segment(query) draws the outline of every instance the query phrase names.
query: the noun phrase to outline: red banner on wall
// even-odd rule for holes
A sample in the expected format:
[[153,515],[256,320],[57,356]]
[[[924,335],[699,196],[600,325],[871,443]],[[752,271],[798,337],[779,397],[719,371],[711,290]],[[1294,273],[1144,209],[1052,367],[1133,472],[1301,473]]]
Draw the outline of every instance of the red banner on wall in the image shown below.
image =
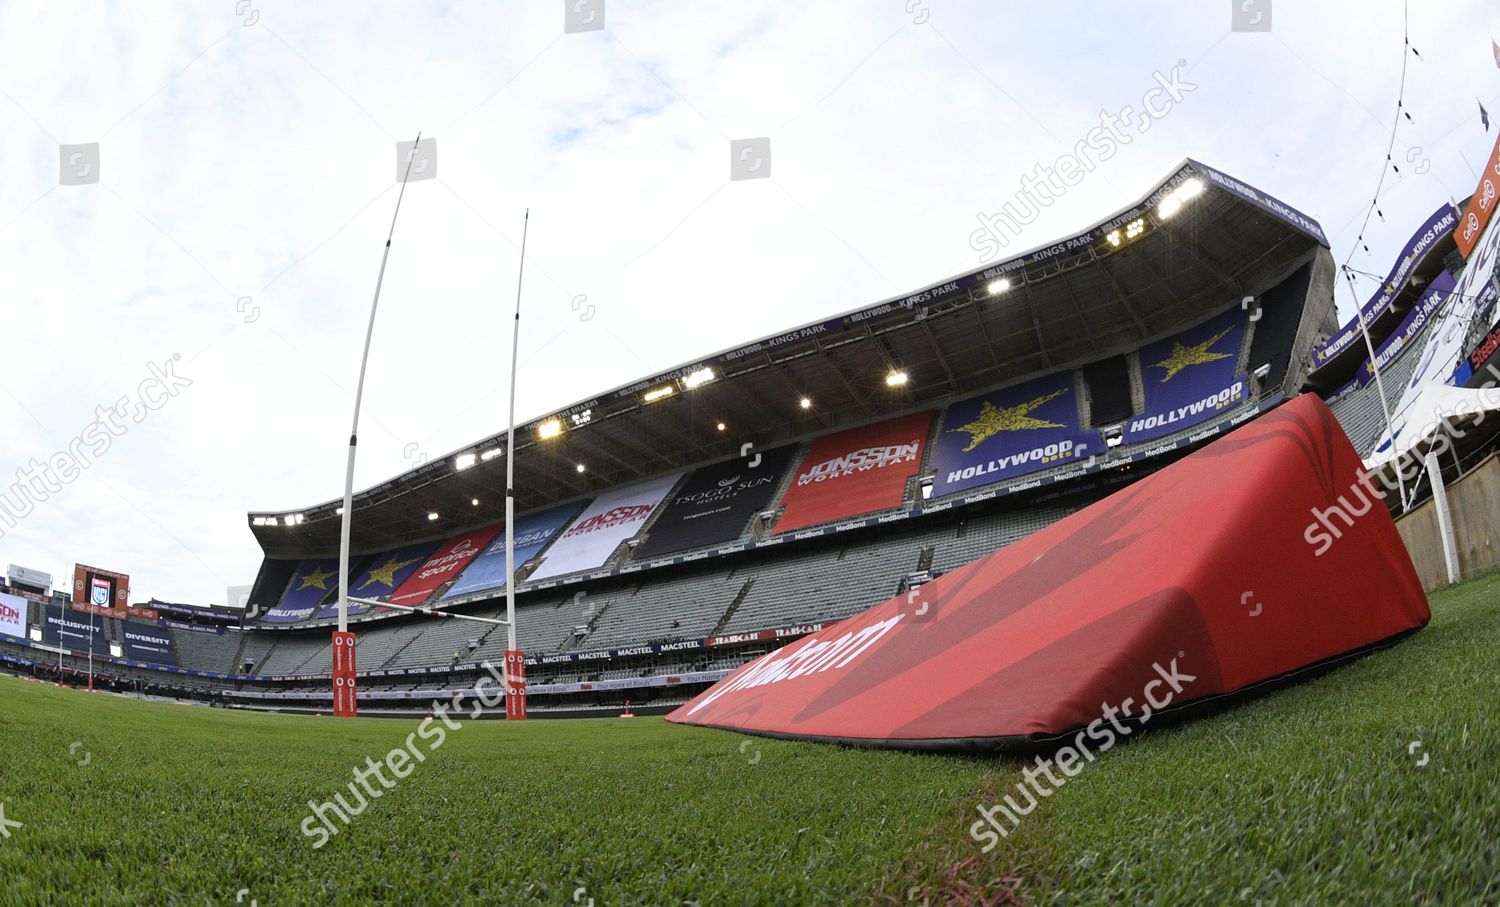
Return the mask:
[[1491,219],[1499,199],[1500,191],[1500,138],[1496,144],[1481,176],[1479,183],[1456,228],[1455,235],[1457,246],[1465,258],[1469,256]]
[[415,606],[423,603],[440,587],[454,578],[476,557],[485,549],[501,530],[501,524],[470,531],[457,536],[441,547],[396,590],[387,598],[389,602],[400,605]]
[[773,531],[781,533],[898,506],[902,501],[907,480],[918,472],[933,413],[929,410],[818,438],[800,464],[784,498],[786,508]]
[[356,644],[355,633],[347,631],[336,631],[332,634],[333,650],[333,667],[332,671],[334,714],[339,717],[354,717],[357,713]]

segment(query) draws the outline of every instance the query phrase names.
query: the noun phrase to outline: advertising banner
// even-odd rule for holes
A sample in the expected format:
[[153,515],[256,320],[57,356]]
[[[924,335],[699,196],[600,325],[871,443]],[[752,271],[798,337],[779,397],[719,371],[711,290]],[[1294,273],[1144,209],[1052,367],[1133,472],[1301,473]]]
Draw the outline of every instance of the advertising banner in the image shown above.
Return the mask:
[[749,457],[741,457],[695,470],[665,506],[646,539],[636,550],[635,559],[647,559],[689,549],[733,541],[739,537],[752,518],[768,506],[790,463],[796,447],[789,445],[764,451],[754,451]]
[[61,647],[77,653],[88,652],[91,648],[94,655],[109,656],[108,639],[105,631],[107,619],[64,610],[59,606],[46,606],[44,613],[43,642],[48,645]]
[[901,505],[907,481],[919,470],[933,412],[924,411],[817,438],[798,466],[795,476],[783,499],[786,506],[773,531],[778,534]]
[[332,677],[334,714],[338,717],[355,717],[357,713],[357,680],[356,637],[353,632],[336,631],[332,634],[333,656]]
[[22,639],[26,638],[26,624],[27,602],[24,598],[6,593],[0,593],[0,634]]
[[540,579],[599,567],[620,544],[638,533],[680,477],[681,473],[673,473],[633,486],[604,494],[583,511],[552,545],[540,566],[530,579]]
[[1140,358],[1145,403],[1143,413],[1128,420],[1124,436],[1126,444],[1154,439],[1215,418],[1226,410],[1239,405],[1247,399],[1248,378],[1238,369],[1246,316],[1241,309],[1236,308],[1169,338],[1142,347]]
[[[402,547],[376,556],[365,570],[350,584],[349,593],[352,597],[384,600],[424,563],[437,545],[433,541]],[[337,616],[337,595],[335,590],[332,602],[321,607],[315,615],[315,620]],[[347,614],[354,616],[366,614],[372,609],[368,606],[350,601]],[[333,586],[337,589],[336,577]]]
[[172,665],[178,664],[172,637],[167,629],[163,627],[128,621],[120,624],[123,655],[129,659],[157,664]]
[[[1380,369],[1385,369],[1410,346],[1432,319],[1440,307],[1448,302],[1456,281],[1449,272],[1443,271],[1435,278],[1395,332],[1383,342],[1377,350],[1376,361]],[[1373,370],[1367,358],[1361,365],[1356,378],[1361,387],[1373,380]]]
[[[1457,212],[1448,203],[1443,203],[1412,235],[1381,287],[1362,307],[1367,322],[1377,319],[1387,311],[1396,297],[1406,286],[1418,263],[1444,238],[1453,233],[1458,222]],[[1359,318],[1358,314],[1313,352],[1313,366],[1314,370],[1343,353],[1362,340]]]
[[456,577],[501,531],[501,525],[493,525],[467,532],[450,539],[409,576],[387,600],[395,604],[414,606],[422,604],[444,584]]
[[[574,502],[517,519],[517,533],[515,541],[514,561],[517,571],[545,547],[579,510],[580,503]],[[490,590],[504,589],[507,584],[505,569],[505,534],[502,530],[461,574],[455,584],[443,595],[444,599]]]
[[935,473],[933,496],[937,497],[995,483],[1081,459],[1103,451],[1097,432],[1081,431],[1073,373],[1062,372],[980,395],[952,405],[945,412],[932,463]]
[[336,559],[325,558],[304,560],[297,566],[278,604],[266,611],[262,618],[263,623],[286,624],[301,622],[310,616],[330,590],[336,590],[338,583],[338,564]]
[[1497,189],[1500,185],[1500,138],[1496,143],[1488,160],[1474,195],[1466,207],[1460,222],[1455,239],[1458,248],[1465,258],[1469,257],[1489,223],[1497,203]]

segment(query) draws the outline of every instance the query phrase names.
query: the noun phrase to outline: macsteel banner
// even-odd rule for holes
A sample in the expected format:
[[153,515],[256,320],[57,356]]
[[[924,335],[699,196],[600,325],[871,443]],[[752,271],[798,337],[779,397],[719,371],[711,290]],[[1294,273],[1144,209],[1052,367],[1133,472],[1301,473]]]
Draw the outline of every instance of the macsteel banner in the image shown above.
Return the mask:
[[637,485],[602,495],[583,511],[552,545],[540,566],[530,579],[536,579],[567,574],[600,566],[620,544],[638,533],[679,479],[682,473],[673,473]]
[[171,635],[165,628],[128,621],[120,624],[123,653],[126,658],[158,664],[174,665],[178,663]]
[[666,505],[644,541],[635,552],[635,559],[646,559],[689,549],[729,542],[737,539],[755,514],[766,508],[790,464],[795,447],[788,445],[696,469]]
[[107,619],[91,615],[83,615],[70,611],[64,611],[60,606],[46,606],[44,613],[43,640],[46,645],[62,647],[74,652],[88,652],[91,648],[94,655],[109,656],[107,635],[105,631]]
[[[1413,234],[1379,290],[1362,307],[1367,322],[1375,320],[1385,313],[1409,280],[1415,268],[1440,240],[1453,233],[1459,221],[1457,213],[1446,201]],[[1362,342],[1359,315],[1357,314],[1313,353],[1313,370],[1342,354],[1358,342]]]
[[[576,502],[518,518],[514,548],[514,562],[518,570],[546,546],[578,511],[580,505]],[[505,588],[507,584],[505,553],[506,533],[502,531],[496,535],[480,555],[473,560],[442,598],[447,599],[478,592]]]
[[1500,138],[1497,142],[1487,163],[1475,192],[1464,212],[1456,237],[1457,248],[1467,259],[1491,220],[1496,205],[1497,187],[1500,187]]
[[1128,421],[1124,436],[1125,443],[1151,440],[1215,418],[1245,401],[1248,387],[1247,376],[1237,369],[1244,335],[1245,316],[1241,308],[1231,310],[1174,336],[1147,345],[1141,349],[1140,360],[1145,403],[1143,412]]
[[0,634],[22,639],[26,638],[26,623],[27,603],[24,598],[6,593],[0,593]]
[[945,413],[933,458],[934,480],[933,497],[999,482],[1104,452],[1097,432],[1081,430],[1073,374],[1062,372],[980,395],[951,405]]
[[338,565],[336,559],[307,559],[299,564],[278,604],[267,611],[262,618],[263,622],[273,624],[286,624],[299,622],[308,618],[329,591],[338,587]]
[[818,438],[796,469],[795,477],[784,496],[785,508],[774,530],[777,534],[899,506],[903,500],[906,483],[920,468],[923,450],[931,425],[932,411],[924,411]]
[[387,601],[396,604],[415,606],[423,603],[440,587],[455,577],[469,565],[499,533],[502,527],[498,524],[473,530],[450,539],[407,578]]
[[[420,544],[402,547],[376,556],[365,570],[350,584],[349,593],[352,597],[384,600],[421,566],[435,548],[435,542],[426,542]],[[320,608],[314,618],[321,619],[337,616],[337,597],[335,593],[333,602]],[[347,613],[352,616],[365,614],[371,610],[368,606],[350,601]],[[337,586],[336,577],[333,586]]]

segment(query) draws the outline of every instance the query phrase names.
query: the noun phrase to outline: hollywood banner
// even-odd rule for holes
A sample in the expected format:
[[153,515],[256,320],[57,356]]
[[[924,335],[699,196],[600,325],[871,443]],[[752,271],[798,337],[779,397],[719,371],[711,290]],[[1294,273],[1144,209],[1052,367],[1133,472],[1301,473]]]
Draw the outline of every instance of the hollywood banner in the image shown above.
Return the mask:
[[120,625],[124,658],[150,663],[174,666],[178,664],[172,637],[165,627],[142,624],[128,620]]
[[1101,453],[1104,449],[1097,432],[1080,430],[1076,390],[1071,372],[1062,372],[982,395],[951,405],[946,411],[933,460],[935,497],[1004,481]]
[[401,584],[397,591],[385,600],[395,604],[413,606],[422,604],[443,585],[459,575],[501,531],[501,525],[493,525],[464,533],[451,539],[434,553]]
[[[514,560],[517,570],[534,557],[546,546],[579,510],[580,504],[575,502],[522,517],[517,520],[517,529],[514,544]],[[459,577],[458,581],[444,595],[444,599],[490,590],[504,589],[507,584],[505,552],[505,533],[501,532]]]
[[795,477],[784,496],[785,508],[773,531],[779,534],[901,505],[907,481],[919,470],[933,412],[925,411],[817,438],[796,469]]
[[[350,584],[349,593],[351,597],[384,600],[424,563],[435,547],[435,543],[428,542],[400,548],[377,555],[366,569]],[[316,614],[315,620],[337,616],[337,594],[335,590],[332,602],[320,608]],[[372,609],[368,606],[350,601],[347,614],[353,616],[366,614]]]
[[109,652],[105,618],[71,611],[64,611],[61,607],[48,605],[44,610],[43,642],[47,645],[64,648],[72,652],[81,653],[91,650],[95,655],[108,656]]
[[619,545],[639,532],[680,477],[682,473],[672,473],[631,487],[608,493],[598,498],[580,514],[553,544],[540,566],[530,579],[537,580],[600,567]]
[[1248,392],[1248,378],[1239,368],[1246,316],[1241,309],[1236,308],[1176,335],[1147,345],[1141,349],[1140,360],[1145,403],[1143,412],[1128,421],[1123,437],[1126,443],[1155,439],[1212,419],[1246,401]]
[[336,559],[305,559],[298,566],[277,605],[268,610],[261,618],[264,623],[287,624],[300,622],[308,618],[331,589],[336,589],[338,582],[338,564]]
[[790,464],[795,447],[789,445],[770,450],[754,452],[750,457],[741,457],[695,470],[665,507],[643,543],[636,550],[636,559],[647,559],[693,548],[730,542],[738,538],[754,515],[766,508]]

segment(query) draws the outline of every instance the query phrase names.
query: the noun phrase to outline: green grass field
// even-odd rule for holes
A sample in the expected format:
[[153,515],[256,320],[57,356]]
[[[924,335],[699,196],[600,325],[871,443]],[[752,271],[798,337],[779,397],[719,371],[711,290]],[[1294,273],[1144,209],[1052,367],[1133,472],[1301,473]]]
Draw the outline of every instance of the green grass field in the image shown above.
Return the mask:
[[309,799],[326,800],[350,782],[353,768],[402,744],[417,722],[268,716],[125,700],[0,677],[0,794],[10,837],[0,839],[0,903],[232,904],[245,888],[244,904],[345,903],[751,903],[1322,904],[1498,903],[1500,892],[1500,576],[1492,575],[1436,595],[1432,625],[1394,649],[1207,719],[1155,731],[1108,752],[1022,820],[1018,831],[987,855],[967,836],[978,803],[994,803],[1018,778],[1020,761],[849,750],[674,726],[657,719],[467,723],[320,850],[299,830]]

